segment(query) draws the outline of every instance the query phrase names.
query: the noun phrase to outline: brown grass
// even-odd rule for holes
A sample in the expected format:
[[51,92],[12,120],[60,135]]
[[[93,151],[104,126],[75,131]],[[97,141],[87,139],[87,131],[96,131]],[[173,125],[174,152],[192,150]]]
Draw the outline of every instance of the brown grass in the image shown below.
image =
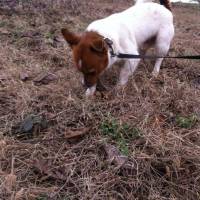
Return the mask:
[[[105,86],[110,88],[110,92],[100,93],[92,100],[85,100],[84,91],[80,83],[80,77],[73,66],[70,51],[61,36],[60,29],[66,26],[77,32],[84,30],[88,23],[97,18],[106,16],[114,12],[122,10],[130,6],[132,1],[75,1],[46,1],[42,4],[35,0],[20,7],[18,0],[12,8],[1,5],[0,24],[0,166],[0,199],[35,199],[39,200],[50,199],[100,199],[136,199],[163,200],[168,199],[175,200],[193,200],[200,199],[200,76],[200,61],[184,60],[165,60],[158,79],[151,81],[151,72],[154,64],[148,61],[142,62],[134,76],[129,82],[125,90],[118,93],[112,89],[116,81],[118,70],[113,73],[107,73],[103,79]],[[194,6],[172,5],[175,16],[176,35],[170,51],[171,54],[200,54],[200,10]],[[104,146],[118,148],[126,157],[130,167],[118,166],[111,157]],[[23,131],[22,122],[32,115],[34,121],[30,132]],[[47,81],[40,84],[35,84],[34,79],[43,73],[51,73]],[[23,77],[27,77],[22,82]]]

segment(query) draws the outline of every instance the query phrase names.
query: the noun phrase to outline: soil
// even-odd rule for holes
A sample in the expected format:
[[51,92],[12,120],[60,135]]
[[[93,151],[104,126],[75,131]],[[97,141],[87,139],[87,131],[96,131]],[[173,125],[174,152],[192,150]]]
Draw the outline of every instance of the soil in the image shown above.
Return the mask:
[[[200,60],[167,59],[163,62],[158,79],[152,79],[151,74],[154,62],[146,60],[141,62],[137,70],[123,91],[115,91],[115,86],[120,66],[115,66],[102,77],[102,82],[109,91],[98,92],[94,98],[89,100],[85,98],[85,91],[80,82],[80,76],[73,64],[71,51],[62,37],[60,32],[61,28],[66,27],[77,33],[84,31],[88,24],[94,20],[128,8],[132,5],[132,0],[80,1],[72,0],[55,1],[49,0],[43,2],[34,0],[30,1],[6,1],[0,4],[0,168],[0,199],[29,199],[43,200],[48,199],[58,200],[92,199],[121,200],[125,199],[152,200],[195,200],[200,198]],[[170,51],[170,55],[200,55],[200,9],[198,5],[172,4],[176,33]]]

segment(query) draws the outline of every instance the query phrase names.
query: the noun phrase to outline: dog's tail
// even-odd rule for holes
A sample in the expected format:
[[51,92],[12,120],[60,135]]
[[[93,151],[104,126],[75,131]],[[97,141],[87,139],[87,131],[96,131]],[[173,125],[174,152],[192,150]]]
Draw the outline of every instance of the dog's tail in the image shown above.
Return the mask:
[[[159,0],[161,5],[165,6],[167,9],[171,11],[172,9],[171,8],[171,4],[170,0]],[[135,0],[136,3],[134,4],[137,4],[149,2],[153,2],[155,0]]]
[[160,0],[160,4],[164,6],[169,10],[172,11],[171,7],[171,3],[170,0]]

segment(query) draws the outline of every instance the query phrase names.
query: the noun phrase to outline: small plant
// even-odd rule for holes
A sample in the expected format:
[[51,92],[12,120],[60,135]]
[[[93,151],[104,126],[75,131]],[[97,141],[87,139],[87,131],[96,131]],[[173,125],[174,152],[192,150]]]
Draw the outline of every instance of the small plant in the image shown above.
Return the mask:
[[181,116],[177,116],[176,119],[176,123],[179,127],[184,128],[188,128],[186,129],[191,128],[197,123],[198,119],[199,118],[195,115],[190,115],[192,116],[185,117]]
[[104,120],[100,126],[101,133],[106,136],[115,141],[116,142],[119,149],[124,155],[128,155],[129,153],[128,142],[132,139],[138,138],[141,134],[139,130],[139,129],[130,126],[129,124],[125,123],[122,124],[118,123],[116,119],[110,118],[112,119],[106,119],[105,122]]
[[141,136],[141,133],[139,129],[138,128],[132,127],[128,124],[124,123],[126,124],[122,124],[121,131],[123,132],[121,133],[125,135],[123,136],[127,139],[133,139],[137,138]]
[[112,119],[113,120],[107,120],[102,123],[100,127],[101,131],[105,136],[109,136],[110,137],[114,140],[115,140],[119,137],[118,136],[119,125],[116,120]]
[[19,40],[22,36],[24,33],[24,28],[22,27],[13,27],[14,30],[11,32],[13,42],[15,42]]
[[14,31],[13,30],[12,35],[14,39],[19,39],[21,37],[22,33],[23,32],[18,31]]
[[55,35],[54,37],[54,32],[50,31],[51,32],[48,32],[44,35],[45,39],[45,43],[50,45],[54,45],[54,41]]
[[39,196],[41,197],[36,197],[36,200],[47,200],[49,198],[46,196]]
[[1,21],[0,23],[0,27],[5,27],[6,26],[6,22],[5,21]]
[[123,155],[128,156],[129,154],[129,149],[127,141],[123,138],[120,138],[122,139],[117,141],[117,145],[120,151]]
[[45,38],[48,39],[53,39],[54,38],[54,34],[52,32],[48,32],[45,34]]

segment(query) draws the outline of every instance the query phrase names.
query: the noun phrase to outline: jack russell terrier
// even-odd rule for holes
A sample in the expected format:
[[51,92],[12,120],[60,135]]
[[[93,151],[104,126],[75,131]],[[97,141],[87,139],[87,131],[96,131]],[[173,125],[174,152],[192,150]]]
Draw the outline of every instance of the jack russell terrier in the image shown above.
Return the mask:
[[[113,52],[117,55],[118,53],[137,54],[135,55],[145,53],[148,48],[155,45],[156,55],[159,56],[165,56],[168,52],[174,33],[173,17],[169,0],[159,0],[162,5],[151,2],[146,2],[149,0],[137,0],[136,4],[125,11],[111,15],[103,19],[97,20],[90,24],[82,35],[78,35],[66,29],[62,29],[61,31],[65,39],[72,49],[74,61],[79,71],[83,73],[83,81],[87,88],[86,93],[87,97],[95,93],[98,80],[105,70],[121,59],[116,56],[113,56]],[[124,86],[127,82],[130,76],[135,71],[140,60],[141,59],[129,59],[125,60],[125,63],[120,72],[119,83],[120,86]],[[160,68],[163,58],[157,58],[155,64],[152,75],[157,77],[159,73]]]

